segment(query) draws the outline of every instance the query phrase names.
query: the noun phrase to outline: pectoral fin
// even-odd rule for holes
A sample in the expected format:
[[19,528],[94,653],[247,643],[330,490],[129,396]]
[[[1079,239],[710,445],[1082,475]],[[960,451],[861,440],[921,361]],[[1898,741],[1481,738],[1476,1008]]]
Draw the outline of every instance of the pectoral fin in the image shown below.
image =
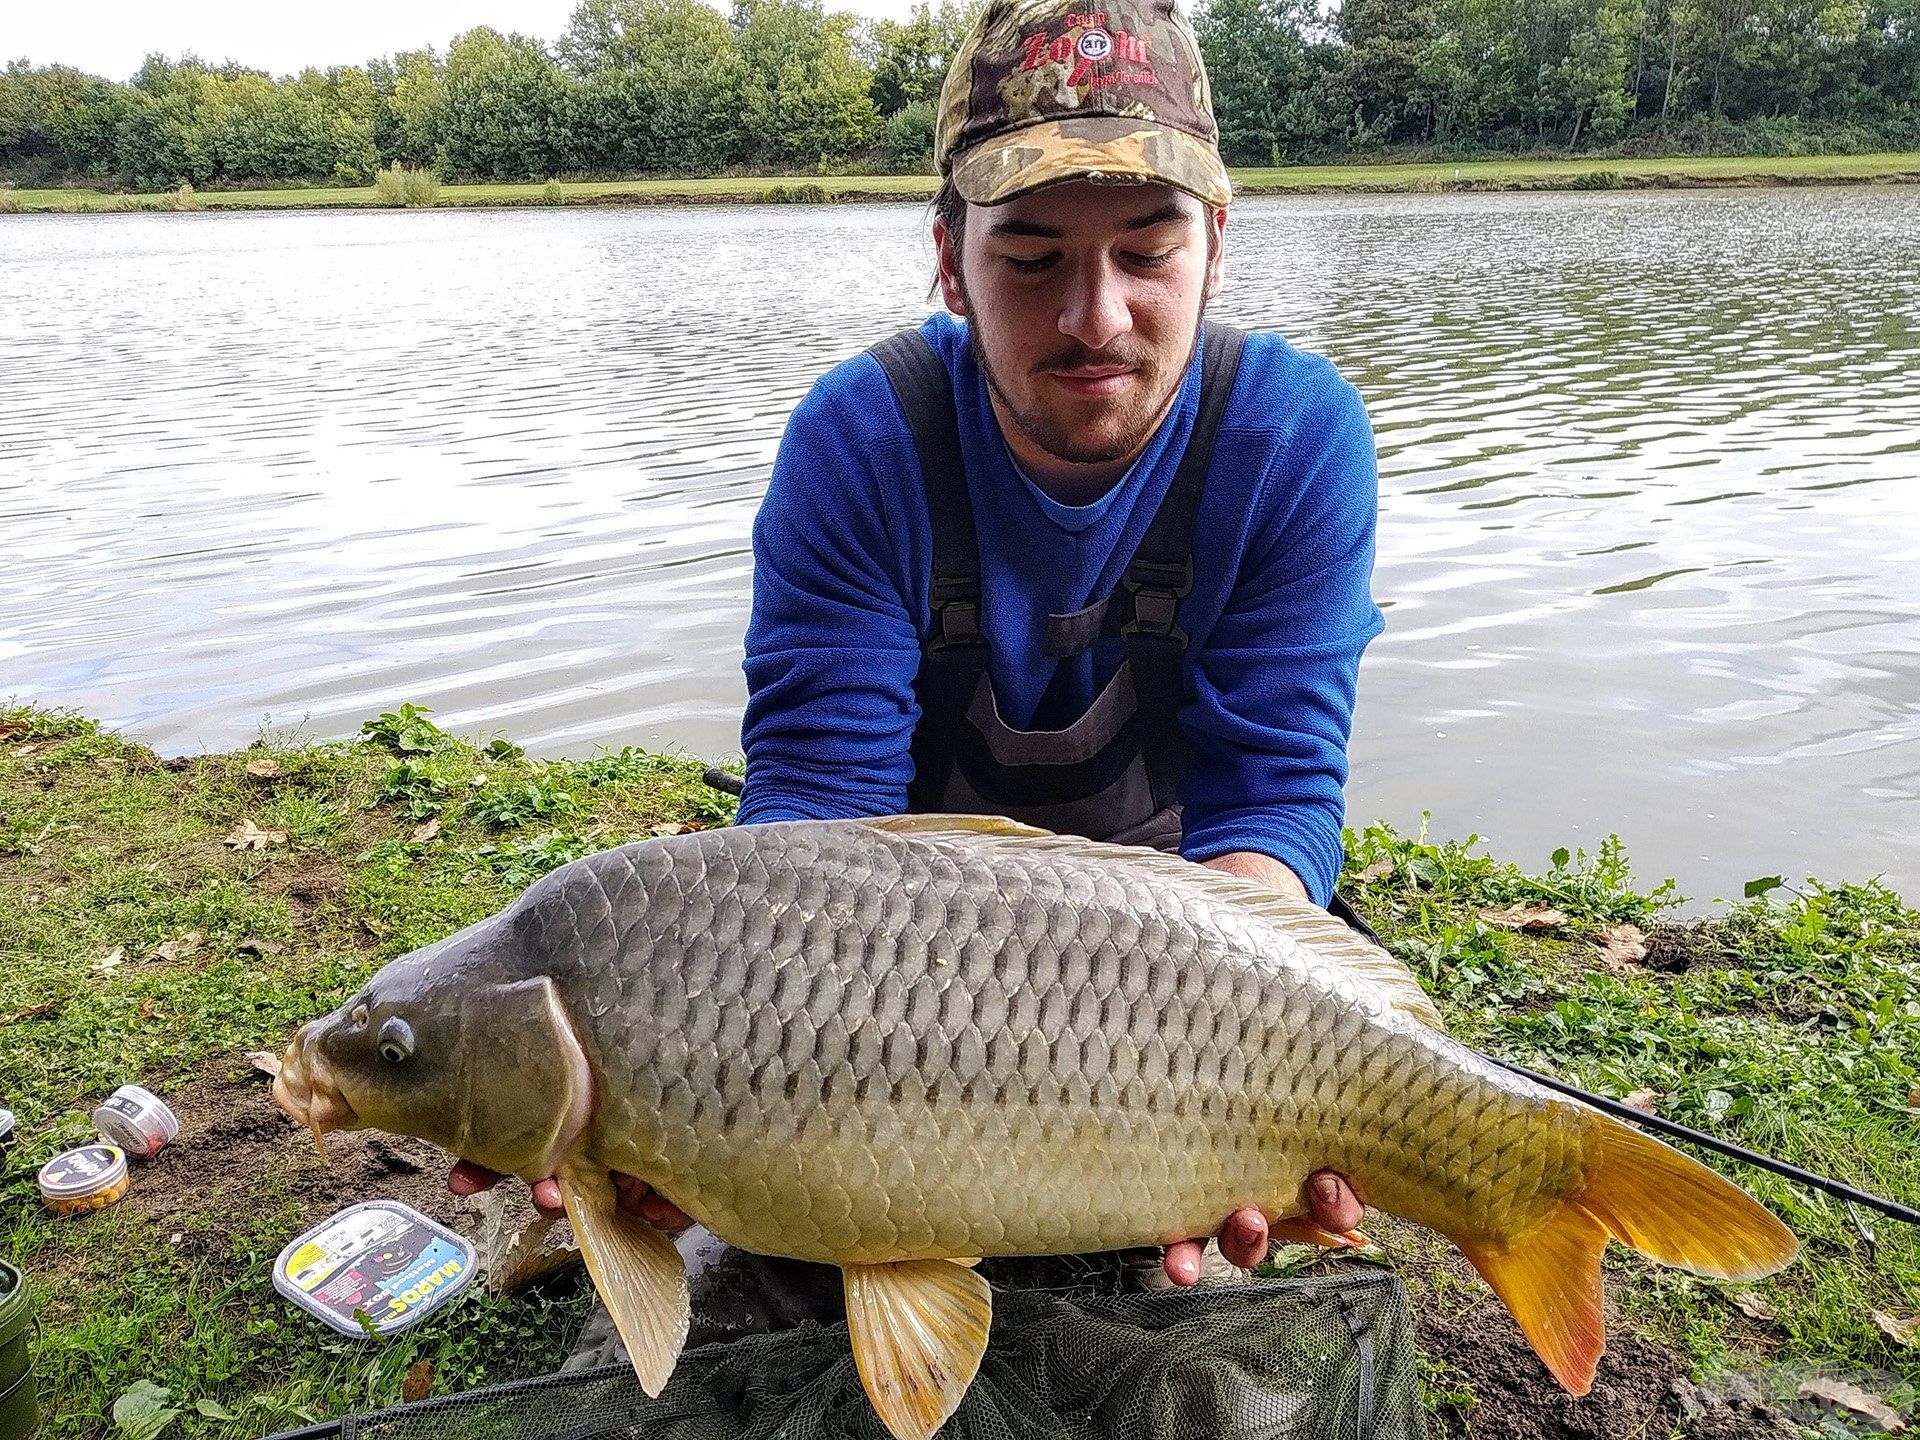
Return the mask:
[[844,1273],[849,1330],[857,1369],[874,1408],[896,1440],[929,1440],[959,1404],[978,1369],[986,1347],[991,1318],[991,1290],[984,1278],[962,1263],[941,1259],[846,1266]]
[[690,1327],[690,1302],[684,1263],[670,1238],[637,1216],[621,1211],[608,1175],[585,1176],[563,1172],[559,1179],[566,1212],[593,1281],[630,1356],[641,1385],[651,1397],[660,1395],[676,1364]]
[[1269,1237],[1276,1243],[1309,1244],[1335,1249],[1363,1247],[1371,1243],[1368,1237],[1358,1229],[1345,1232],[1330,1232],[1316,1223],[1308,1216],[1302,1215],[1269,1222]]

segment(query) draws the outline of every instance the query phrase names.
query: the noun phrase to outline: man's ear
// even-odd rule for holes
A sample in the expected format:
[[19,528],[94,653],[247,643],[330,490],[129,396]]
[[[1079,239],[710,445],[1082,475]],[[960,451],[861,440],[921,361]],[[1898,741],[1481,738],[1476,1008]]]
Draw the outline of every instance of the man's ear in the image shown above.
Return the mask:
[[1227,219],[1227,210],[1223,207],[1209,210],[1205,223],[1211,227],[1210,245],[1204,296],[1209,302],[1216,297],[1221,287],[1223,273],[1224,251],[1224,236]]
[[933,228],[933,235],[937,258],[937,282],[945,305],[953,314],[964,318],[967,314],[966,298],[959,271],[958,237],[952,237],[944,220],[936,217]]

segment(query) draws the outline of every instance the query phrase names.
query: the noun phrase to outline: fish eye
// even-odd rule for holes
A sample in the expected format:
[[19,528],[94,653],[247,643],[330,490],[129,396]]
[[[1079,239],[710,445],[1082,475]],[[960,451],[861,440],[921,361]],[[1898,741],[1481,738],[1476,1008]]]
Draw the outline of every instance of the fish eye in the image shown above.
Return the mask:
[[415,1047],[415,1038],[410,1025],[398,1016],[390,1016],[382,1025],[378,1033],[378,1052],[382,1058],[392,1064],[401,1064],[412,1057]]

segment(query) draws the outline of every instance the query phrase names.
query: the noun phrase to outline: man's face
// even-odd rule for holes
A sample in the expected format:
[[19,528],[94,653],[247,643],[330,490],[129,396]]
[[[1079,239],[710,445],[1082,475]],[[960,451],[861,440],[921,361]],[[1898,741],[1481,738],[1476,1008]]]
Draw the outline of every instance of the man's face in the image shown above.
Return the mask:
[[967,318],[975,352],[987,377],[1002,429],[1017,460],[1037,478],[1112,480],[1137,456],[1171,406],[1194,350],[1203,304],[1218,290],[1225,216],[1169,186],[1071,183],[1046,188],[995,207],[968,206],[957,258],[943,224],[935,223],[943,297],[950,310]]

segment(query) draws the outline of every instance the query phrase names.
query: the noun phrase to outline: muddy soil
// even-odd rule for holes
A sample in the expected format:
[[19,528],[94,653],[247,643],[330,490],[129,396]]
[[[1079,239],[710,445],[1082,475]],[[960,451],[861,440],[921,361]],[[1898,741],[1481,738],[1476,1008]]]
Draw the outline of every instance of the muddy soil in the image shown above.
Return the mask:
[[[181,1123],[180,1137],[150,1162],[141,1162],[125,1205],[161,1227],[173,1222],[185,1248],[203,1245],[223,1250],[229,1240],[223,1231],[190,1224],[196,1218],[276,1211],[290,1199],[298,1206],[302,1229],[353,1203],[376,1198],[397,1199],[457,1230],[473,1227],[477,1203],[454,1195],[447,1188],[448,1157],[430,1144],[368,1132],[335,1132],[327,1137],[327,1159],[322,1161],[310,1132],[295,1126],[271,1104],[268,1076],[246,1069],[202,1077],[168,1098]],[[534,1218],[521,1186],[513,1204],[524,1222]]]

